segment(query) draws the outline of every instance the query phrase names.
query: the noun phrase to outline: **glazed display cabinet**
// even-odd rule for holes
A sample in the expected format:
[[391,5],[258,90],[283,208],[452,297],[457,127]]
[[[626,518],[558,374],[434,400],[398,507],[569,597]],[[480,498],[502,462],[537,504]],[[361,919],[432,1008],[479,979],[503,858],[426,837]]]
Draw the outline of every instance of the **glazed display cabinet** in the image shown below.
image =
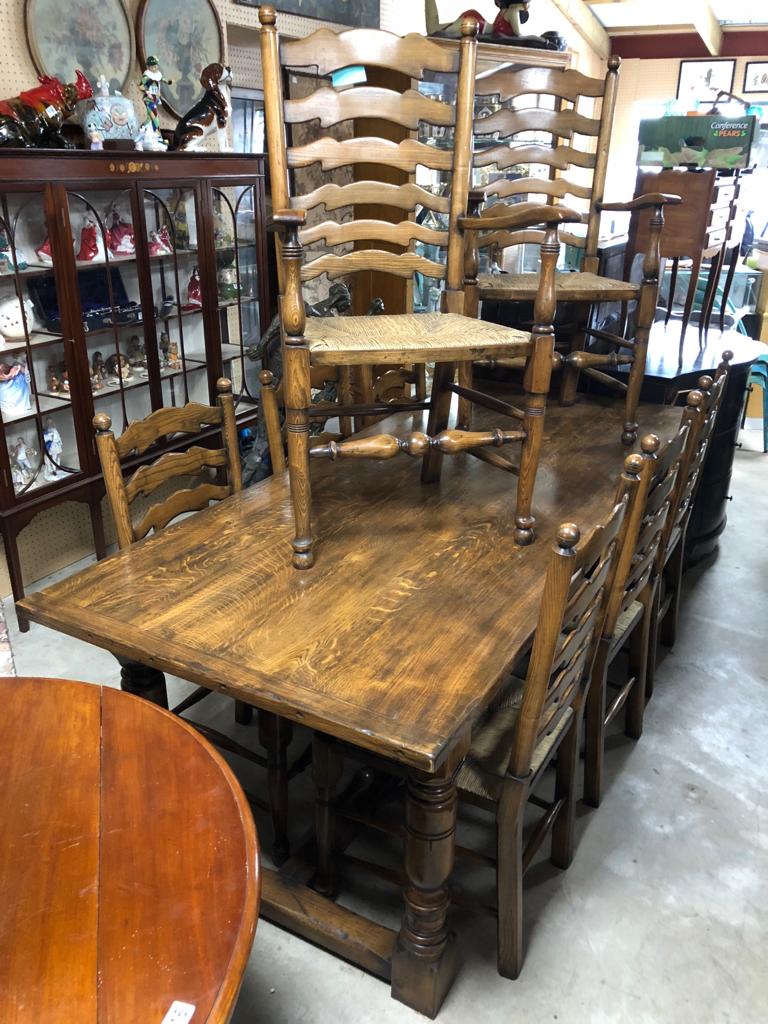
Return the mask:
[[[258,409],[258,366],[245,353],[259,339],[271,315],[267,290],[263,163],[261,157],[197,154],[6,151],[0,154],[0,421],[4,438],[0,450],[0,522],[15,599],[23,594],[17,535],[37,513],[60,501],[81,501],[89,505],[96,553],[105,553],[101,503],[104,490],[93,438],[94,413],[108,413],[117,434],[156,409],[196,401],[213,405],[219,376],[232,378],[239,423],[252,421]],[[184,438],[167,438],[167,449],[184,448]],[[157,458],[156,447],[145,457]]]

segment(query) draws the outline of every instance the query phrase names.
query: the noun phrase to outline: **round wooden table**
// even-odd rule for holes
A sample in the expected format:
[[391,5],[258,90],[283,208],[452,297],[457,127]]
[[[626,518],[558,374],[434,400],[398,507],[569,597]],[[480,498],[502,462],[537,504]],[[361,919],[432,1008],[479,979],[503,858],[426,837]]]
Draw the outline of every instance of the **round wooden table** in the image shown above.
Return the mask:
[[19,1024],[179,1024],[228,1021],[234,1007],[255,932],[260,896],[258,844],[252,815],[239,783],[218,753],[186,723],[150,703],[114,689],[58,679],[0,678],[0,823],[0,1022]]

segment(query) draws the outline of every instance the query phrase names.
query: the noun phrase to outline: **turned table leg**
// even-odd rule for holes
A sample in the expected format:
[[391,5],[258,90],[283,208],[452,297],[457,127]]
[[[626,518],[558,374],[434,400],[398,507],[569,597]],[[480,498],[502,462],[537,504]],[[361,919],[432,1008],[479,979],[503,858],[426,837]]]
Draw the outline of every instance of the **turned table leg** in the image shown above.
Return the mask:
[[455,974],[455,936],[448,931],[446,918],[449,904],[447,883],[453,866],[457,804],[456,788],[452,772],[439,776],[429,776],[415,772],[409,777],[406,810],[405,870],[408,881],[404,892],[405,910],[392,958],[392,996],[412,1008],[431,1018],[436,1016]]
[[164,708],[168,709],[168,702],[165,675],[158,670],[137,662],[115,655],[121,667],[121,689],[125,691],[141,697]]
[[291,722],[272,713],[260,709],[258,717],[259,739],[267,754],[267,767],[269,803],[274,835],[272,851],[272,858],[276,866],[280,867],[289,857],[290,847],[288,836],[288,767],[287,752],[292,736],[292,726]]

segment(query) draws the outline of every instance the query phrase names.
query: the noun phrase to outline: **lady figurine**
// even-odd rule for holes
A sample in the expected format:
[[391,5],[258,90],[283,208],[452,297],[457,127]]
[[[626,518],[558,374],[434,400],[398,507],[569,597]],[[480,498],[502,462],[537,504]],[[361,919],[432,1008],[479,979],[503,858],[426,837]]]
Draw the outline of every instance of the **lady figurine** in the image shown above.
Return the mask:
[[35,450],[27,447],[26,443],[23,437],[19,436],[11,447],[10,452],[11,460],[21,473],[24,483],[33,474],[34,470],[30,460],[35,454]]
[[182,364],[179,357],[178,343],[174,341],[170,341],[168,350],[167,365],[169,369],[182,369]]
[[10,418],[14,416],[28,412],[31,406],[31,392],[29,371],[25,363],[17,362],[13,364],[0,363],[0,411],[4,417]]
[[107,245],[111,253],[115,256],[131,256],[135,254],[134,225],[122,219],[119,211],[115,205],[111,207],[111,223],[106,231]]
[[187,288],[187,308],[195,309],[202,306],[201,284],[198,267],[194,266]]
[[60,471],[60,464],[63,447],[61,436],[50,416],[45,423],[43,434],[43,440],[47,457],[44,468],[44,477],[48,480],[54,480],[65,474]]
[[160,365],[162,369],[168,366],[170,346],[170,338],[167,331],[161,332],[159,344],[161,354]]

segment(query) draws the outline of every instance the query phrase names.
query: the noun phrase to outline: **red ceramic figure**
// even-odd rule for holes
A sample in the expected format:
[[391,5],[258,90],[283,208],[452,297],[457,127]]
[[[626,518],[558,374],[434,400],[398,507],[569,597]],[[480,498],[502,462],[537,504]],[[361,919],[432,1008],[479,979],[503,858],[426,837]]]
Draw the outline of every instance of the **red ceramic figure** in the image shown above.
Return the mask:
[[112,209],[112,222],[107,231],[107,244],[110,251],[114,256],[129,256],[134,255],[135,251],[134,229],[132,224],[121,219],[118,209]]

